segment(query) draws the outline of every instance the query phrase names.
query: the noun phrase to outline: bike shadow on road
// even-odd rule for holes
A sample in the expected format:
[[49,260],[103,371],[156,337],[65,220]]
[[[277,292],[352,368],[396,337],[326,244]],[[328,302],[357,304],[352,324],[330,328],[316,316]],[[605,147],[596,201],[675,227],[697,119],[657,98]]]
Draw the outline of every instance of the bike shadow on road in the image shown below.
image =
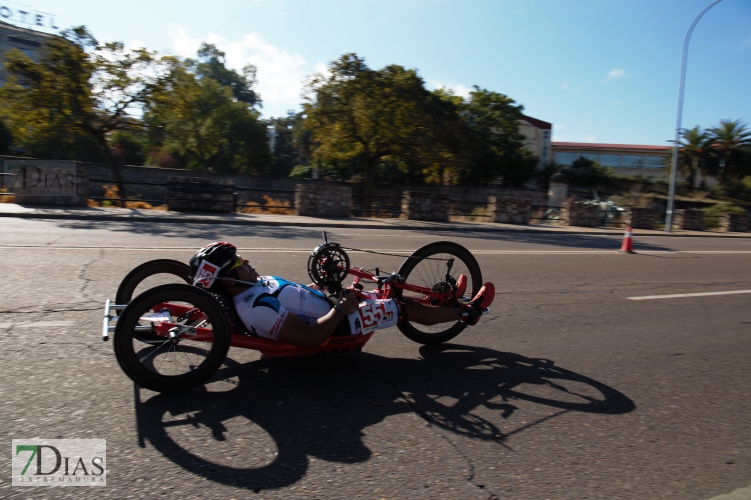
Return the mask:
[[[496,441],[500,447],[510,435],[526,430],[563,412],[580,412],[602,414],[623,414],[635,409],[634,402],[618,390],[585,376],[557,366],[552,360],[531,358],[485,348],[446,344],[420,348],[421,359],[393,359],[368,353],[254,361],[243,364],[228,360],[208,386],[224,381],[233,388],[222,392],[212,392],[204,386],[181,394],[159,394],[146,399],[148,392],[135,387],[135,411],[139,444],[144,448],[146,440],[167,458],[187,471],[215,482],[257,491],[282,487],[296,483],[306,475],[312,458],[347,464],[361,463],[370,459],[373,453],[363,441],[364,430],[391,416],[407,413],[415,414],[432,426],[473,439]],[[222,448],[238,437],[225,424],[238,416],[248,420],[242,432],[259,432],[248,430],[253,424],[267,433],[257,439],[273,440],[277,451],[262,463],[255,459],[246,467],[207,458],[206,447]],[[518,404],[525,401],[561,410],[504,434],[499,425],[512,414],[525,411]],[[200,428],[210,431],[212,437],[198,447],[190,445]],[[253,455],[254,443],[262,447],[255,438],[242,435],[244,454]],[[176,428],[182,427],[188,433],[177,438]]]

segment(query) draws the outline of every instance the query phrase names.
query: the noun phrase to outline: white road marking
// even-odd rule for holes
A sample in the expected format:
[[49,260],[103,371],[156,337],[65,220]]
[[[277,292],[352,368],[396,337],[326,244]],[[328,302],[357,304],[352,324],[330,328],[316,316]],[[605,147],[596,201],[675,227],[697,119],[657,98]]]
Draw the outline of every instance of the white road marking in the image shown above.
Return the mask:
[[737,489],[729,493],[720,495],[713,497],[708,500],[751,500],[751,485],[746,487]]
[[643,300],[662,299],[679,298],[720,295],[743,294],[751,293],[751,290],[737,290],[735,291],[707,292],[699,293],[676,294],[662,295],[645,296],[633,297],[627,297],[628,299],[633,300]]

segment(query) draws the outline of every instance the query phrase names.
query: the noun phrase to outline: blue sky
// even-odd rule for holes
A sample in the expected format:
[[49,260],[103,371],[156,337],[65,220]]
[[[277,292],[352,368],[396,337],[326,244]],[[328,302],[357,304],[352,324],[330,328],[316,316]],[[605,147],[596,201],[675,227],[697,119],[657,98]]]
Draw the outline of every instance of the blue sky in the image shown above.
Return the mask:
[[[15,8],[24,5],[33,10],[54,14],[57,27],[86,24],[99,40],[115,40],[190,57],[202,40],[211,41],[227,52],[229,65],[238,68],[248,62],[256,64],[265,117],[282,115],[289,109],[300,109],[302,81],[345,52],[356,52],[374,69],[393,63],[417,70],[430,88],[447,86],[462,94],[475,85],[508,95],[525,107],[525,114],[553,123],[554,140],[563,141],[661,145],[674,137],[681,49],[688,26],[712,0],[385,0],[362,2],[347,0],[144,1],[110,2],[84,0],[0,0],[0,4]],[[751,120],[751,0],[723,0],[702,18],[691,37],[682,126],[713,126],[721,119]]]

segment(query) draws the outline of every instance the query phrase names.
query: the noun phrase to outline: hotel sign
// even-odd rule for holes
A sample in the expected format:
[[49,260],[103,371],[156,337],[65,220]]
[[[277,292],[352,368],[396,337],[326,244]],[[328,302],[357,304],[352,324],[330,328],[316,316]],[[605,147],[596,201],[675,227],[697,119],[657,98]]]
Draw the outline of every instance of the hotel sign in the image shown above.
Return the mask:
[[54,30],[60,29],[55,24],[55,15],[39,11],[28,6],[6,0],[0,0],[0,21],[4,21],[10,23],[33,29],[37,29],[44,28]]

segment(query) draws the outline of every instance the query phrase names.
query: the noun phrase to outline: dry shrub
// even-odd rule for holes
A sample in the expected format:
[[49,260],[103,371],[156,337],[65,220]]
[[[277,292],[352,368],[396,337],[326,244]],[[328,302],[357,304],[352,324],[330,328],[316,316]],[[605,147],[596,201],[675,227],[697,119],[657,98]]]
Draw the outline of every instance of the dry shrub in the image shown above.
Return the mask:
[[0,203],[15,203],[15,195],[11,194],[0,194]]
[[257,214],[264,213],[280,215],[295,215],[295,210],[290,207],[290,203],[285,201],[275,199],[267,195],[263,195],[264,205],[253,205],[249,202],[246,202],[246,206],[239,209],[239,213],[252,214]]
[[[147,202],[139,200],[130,200],[125,202],[125,208],[136,209],[167,210],[167,205],[162,205],[154,206]],[[94,200],[89,199],[87,204],[91,207],[99,207],[120,206],[120,200],[102,200],[101,203]],[[118,187],[114,185],[104,185],[102,186],[105,191],[104,198],[120,198]]]
[[118,187],[114,185],[102,185],[103,189],[105,189],[104,198],[119,198],[120,196]]
[[399,214],[398,213],[388,212],[384,212],[376,210],[377,211],[371,211],[370,215],[367,217],[372,218],[386,219],[395,218],[399,218]]

